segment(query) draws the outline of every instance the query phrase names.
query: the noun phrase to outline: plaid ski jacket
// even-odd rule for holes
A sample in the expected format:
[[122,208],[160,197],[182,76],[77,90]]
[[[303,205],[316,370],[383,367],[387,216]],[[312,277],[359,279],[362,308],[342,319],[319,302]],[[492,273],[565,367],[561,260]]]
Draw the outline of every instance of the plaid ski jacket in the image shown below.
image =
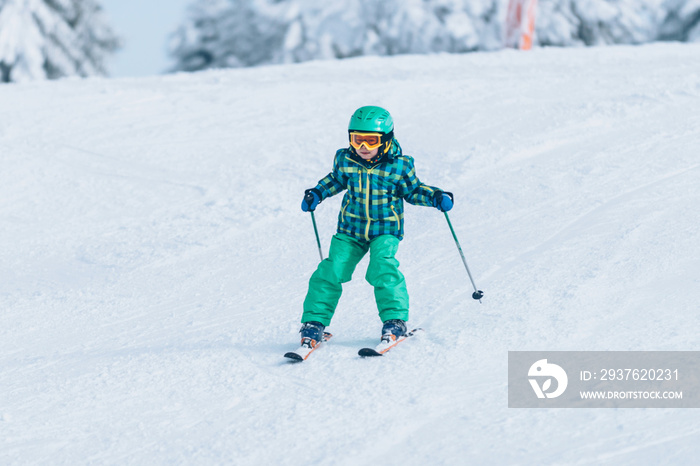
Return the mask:
[[321,200],[333,196],[346,189],[338,219],[337,231],[363,241],[370,241],[378,236],[389,234],[402,239],[404,228],[404,215],[403,200],[415,205],[433,206],[433,197],[439,189],[422,184],[415,174],[414,158],[403,154],[400,145],[393,139],[390,151],[378,161],[372,164],[360,158],[349,148],[340,149],[336,153],[332,172],[322,179],[315,188],[321,193]]

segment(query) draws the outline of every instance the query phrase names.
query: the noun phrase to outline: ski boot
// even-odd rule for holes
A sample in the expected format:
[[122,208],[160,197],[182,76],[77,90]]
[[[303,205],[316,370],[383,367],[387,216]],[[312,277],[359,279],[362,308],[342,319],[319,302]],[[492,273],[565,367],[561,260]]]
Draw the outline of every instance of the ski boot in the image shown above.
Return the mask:
[[390,319],[383,323],[382,333],[381,342],[393,342],[407,334],[407,329],[405,321],[398,319]]
[[305,322],[300,330],[301,336],[301,346],[308,348],[315,348],[318,344],[324,340],[324,332],[325,326],[318,322]]

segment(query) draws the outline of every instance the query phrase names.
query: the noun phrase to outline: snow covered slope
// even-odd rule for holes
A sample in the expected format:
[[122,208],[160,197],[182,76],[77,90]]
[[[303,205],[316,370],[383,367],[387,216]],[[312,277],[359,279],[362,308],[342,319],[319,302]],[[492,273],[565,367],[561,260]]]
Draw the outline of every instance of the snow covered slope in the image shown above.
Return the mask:
[[[700,45],[665,45],[462,55],[375,58],[139,79],[95,79],[0,86],[0,464],[554,464],[687,464],[697,459],[700,418],[694,410],[519,410],[507,408],[507,350],[699,350],[700,254]],[[404,152],[415,156],[420,179],[456,193],[452,219],[478,285],[487,293],[482,305],[470,298],[472,290],[442,214],[433,209],[407,206],[406,237],[398,253],[412,299],[411,323],[427,332],[381,359],[362,360],[356,349],[377,342],[380,326],[362,262],[345,292],[330,330],[336,337],[301,365],[287,364],[281,355],[298,344],[298,322],[308,279],[318,260],[310,217],[299,210],[302,193],[330,170],[334,151],[346,143],[346,124],[353,109],[369,103],[391,109]],[[334,230],[340,197],[323,202],[316,215],[325,249]]]

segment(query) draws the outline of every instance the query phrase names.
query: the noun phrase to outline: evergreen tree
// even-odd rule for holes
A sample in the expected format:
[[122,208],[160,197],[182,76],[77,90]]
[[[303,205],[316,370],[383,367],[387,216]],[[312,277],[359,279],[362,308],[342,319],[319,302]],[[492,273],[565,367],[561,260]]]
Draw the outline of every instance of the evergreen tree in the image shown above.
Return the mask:
[[666,0],[665,5],[668,10],[668,14],[662,27],[660,39],[668,40],[700,42],[700,0]]
[[586,45],[590,46],[612,44],[638,44],[658,40],[662,24],[669,13],[664,5],[667,0],[547,0],[538,2],[537,23],[537,43],[541,45],[566,46]]
[[94,0],[0,0],[0,82],[17,82],[40,79],[54,79],[70,76],[81,76],[106,75],[105,58],[119,47],[119,40],[111,28],[105,23],[100,5]]

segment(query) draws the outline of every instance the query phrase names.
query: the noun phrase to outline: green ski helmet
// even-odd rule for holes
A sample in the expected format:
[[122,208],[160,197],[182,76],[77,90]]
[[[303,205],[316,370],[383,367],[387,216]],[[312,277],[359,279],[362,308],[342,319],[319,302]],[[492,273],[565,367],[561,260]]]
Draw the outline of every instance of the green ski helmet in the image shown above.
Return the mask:
[[393,118],[387,110],[377,106],[365,106],[356,110],[351,117],[348,128],[349,131],[372,132],[377,132],[387,134],[393,131],[394,127]]
[[380,148],[379,154],[384,154],[389,151],[394,134],[394,124],[392,116],[386,109],[376,106],[365,106],[356,110],[351,117],[348,127],[348,134],[350,139],[350,132],[373,132],[382,134],[381,140],[383,145]]

